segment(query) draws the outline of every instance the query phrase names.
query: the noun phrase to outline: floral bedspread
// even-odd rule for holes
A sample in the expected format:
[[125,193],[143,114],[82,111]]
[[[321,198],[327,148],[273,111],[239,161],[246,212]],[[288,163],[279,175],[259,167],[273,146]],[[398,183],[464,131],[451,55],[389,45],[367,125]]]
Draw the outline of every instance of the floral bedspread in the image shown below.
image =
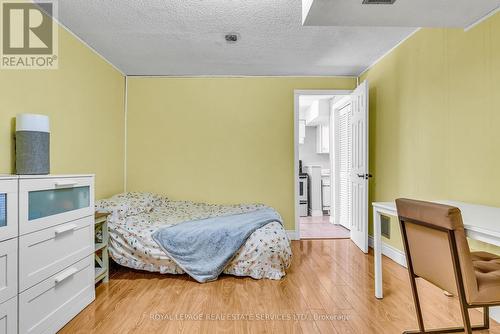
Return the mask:
[[[185,221],[247,212],[266,207],[260,204],[218,205],[185,201],[173,201],[158,195],[147,193],[124,193],[105,200],[96,201],[96,210],[110,212],[108,223],[110,238],[109,254],[114,260],[121,265],[136,269],[171,274],[180,274],[185,273],[160,248],[150,235],[159,228],[165,225],[181,223]],[[236,254],[232,261],[224,268],[224,273],[239,276],[249,276],[256,279],[266,278],[271,279],[281,279],[285,274],[285,269],[289,267],[292,255],[289,241],[283,226],[277,222],[272,222],[254,232]]]

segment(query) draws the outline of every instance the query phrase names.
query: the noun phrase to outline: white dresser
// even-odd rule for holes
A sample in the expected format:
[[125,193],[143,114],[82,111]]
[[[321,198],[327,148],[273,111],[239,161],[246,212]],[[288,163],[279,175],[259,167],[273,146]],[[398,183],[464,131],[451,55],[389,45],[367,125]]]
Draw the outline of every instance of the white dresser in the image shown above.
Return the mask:
[[94,278],[94,177],[90,175],[50,175],[48,176],[20,176],[14,181],[17,186],[17,226],[14,239],[17,263],[15,267],[16,281],[16,299],[17,307],[12,306],[17,312],[16,332],[23,333],[55,333],[84,308],[95,299]]
[[6,334],[17,333],[18,321],[18,217],[18,180],[16,176],[0,176],[0,334]]

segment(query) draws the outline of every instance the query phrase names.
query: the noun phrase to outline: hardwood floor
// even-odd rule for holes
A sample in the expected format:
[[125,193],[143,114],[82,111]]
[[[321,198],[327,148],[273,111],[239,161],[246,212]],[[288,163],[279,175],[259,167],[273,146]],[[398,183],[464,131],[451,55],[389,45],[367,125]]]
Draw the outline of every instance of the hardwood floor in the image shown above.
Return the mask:
[[342,226],[338,225],[331,224],[329,221],[330,216],[326,216],[314,217],[309,216],[307,217],[300,217],[300,231],[301,239],[335,239],[350,238],[350,231]]
[[[261,280],[223,276],[217,281],[204,284],[196,283],[187,276],[165,275],[135,271],[120,267],[116,267],[108,284],[102,284],[97,287],[97,299],[61,330],[61,333],[363,333],[399,333],[417,326],[406,269],[384,257],[384,291],[386,296],[382,301],[374,298],[373,273],[373,255],[363,255],[348,239],[332,240],[305,240],[292,242],[294,258],[287,276],[281,281]],[[461,325],[461,318],[457,299],[444,296],[442,291],[424,282],[419,282],[424,317],[428,328]],[[480,323],[482,314],[475,310],[470,312],[473,323]],[[500,326],[492,321],[492,330],[473,333],[500,333]]]

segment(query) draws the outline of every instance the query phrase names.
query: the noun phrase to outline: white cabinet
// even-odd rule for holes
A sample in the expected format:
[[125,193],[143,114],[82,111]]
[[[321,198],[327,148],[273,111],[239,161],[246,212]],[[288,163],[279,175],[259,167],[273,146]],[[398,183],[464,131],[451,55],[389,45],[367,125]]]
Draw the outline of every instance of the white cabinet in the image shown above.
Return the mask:
[[329,122],[330,112],[330,99],[319,99],[321,100],[316,100],[311,103],[311,105],[304,113],[306,124],[308,126],[315,126],[321,124],[326,124]]
[[330,138],[329,127],[330,126],[321,124],[316,127],[316,153],[321,154],[325,153],[329,153],[329,144]]
[[94,276],[94,176],[88,175],[35,176],[19,176],[19,253],[18,268],[19,276],[18,303],[19,333],[55,333],[84,308],[95,299]]
[[17,301],[18,289],[18,190],[18,176],[0,176],[0,334],[13,334],[17,333],[18,319]]
[[34,175],[32,176],[0,176],[0,334],[12,334],[21,333],[55,333],[84,308],[95,299],[94,278],[94,175],[59,176],[49,175]]
[[304,120],[299,120],[299,144],[304,144],[306,135],[306,121]]

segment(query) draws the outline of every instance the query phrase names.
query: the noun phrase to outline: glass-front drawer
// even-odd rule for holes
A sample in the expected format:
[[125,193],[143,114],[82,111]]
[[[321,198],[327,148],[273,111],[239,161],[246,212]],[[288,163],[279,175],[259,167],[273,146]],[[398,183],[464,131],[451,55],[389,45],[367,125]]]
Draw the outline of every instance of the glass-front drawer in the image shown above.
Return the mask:
[[5,227],[7,224],[7,194],[5,193],[0,193],[0,228],[3,227]]
[[19,226],[20,234],[22,235],[92,215],[94,212],[94,179],[92,175],[87,177],[63,178],[46,177],[48,178],[21,178],[19,182]]
[[10,179],[0,178],[0,241],[12,238],[18,236],[18,213],[17,209],[18,197],[18,186],[17,179]]
[[28,220],[32,221],[33,220],[84,208],[89,207],[90,203],[90,186],[83,186],[81,187],[45,190],[31,191],[28,194]]

